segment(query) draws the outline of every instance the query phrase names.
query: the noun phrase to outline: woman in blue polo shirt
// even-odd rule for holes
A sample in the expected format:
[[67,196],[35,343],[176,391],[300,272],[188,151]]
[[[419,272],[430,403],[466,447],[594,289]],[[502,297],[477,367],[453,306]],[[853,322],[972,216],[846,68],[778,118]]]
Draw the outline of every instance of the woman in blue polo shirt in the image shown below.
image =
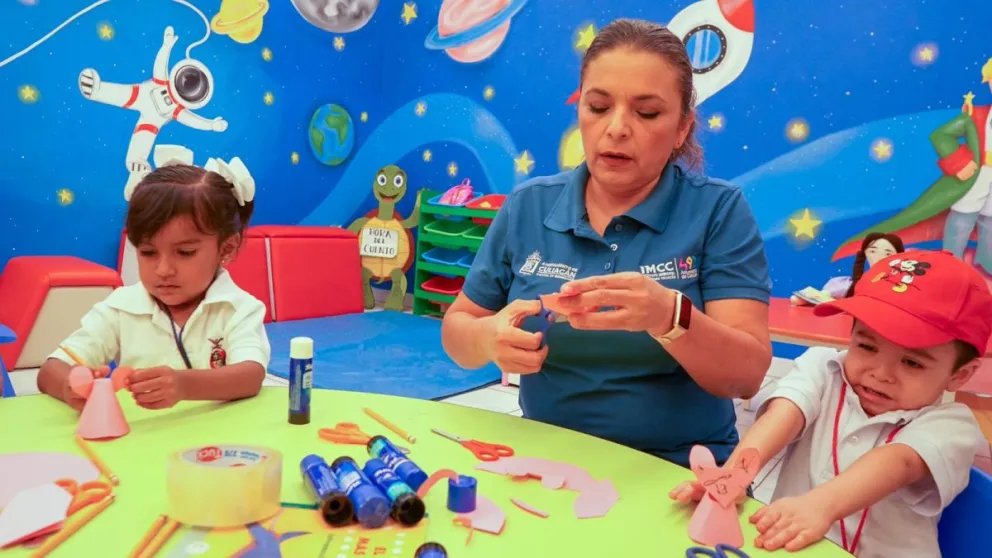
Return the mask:
[[[770,294],[768,268],[758,227],[739,188],[687,171],[701,161],[701,149],[692,137],[695,121],[691,63],[680,39],[664,27],[643,21],[620,20],[604,28],[586,52],[582,65],[578,114],[586,162],[572,171],[527,181],[514,189],[495,218],[458,297],[445,315],[442,331],[444,349],[456,363],[471,370],[493,361],[503,372],[520,374],[520,402],[525,417],[607,439],[687,466],[690,447],[704,443],[723,464],[738,443],[733,398],[754,396],[771,362],[767,304]],[[542,310],[539,295],[562,292],[568,322],[554,323],[544,336],[535,329],[533,316]]]

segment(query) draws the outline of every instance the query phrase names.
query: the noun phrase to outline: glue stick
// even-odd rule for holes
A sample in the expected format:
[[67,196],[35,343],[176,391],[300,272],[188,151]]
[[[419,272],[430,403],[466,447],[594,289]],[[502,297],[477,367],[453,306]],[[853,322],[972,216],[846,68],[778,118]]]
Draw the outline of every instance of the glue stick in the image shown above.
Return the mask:
[[381,460],[398,475],[400,479],[416,492],[429,476],[414,463],[410,460],[384,436],[373,436],[366,445],[370,456]]
[[448,555],[445,548],[441,544],[433,542],[426,542],[419,547],[415,552],[415,558],[447,558]]
[[293,337],[290,342],[289,399],[289,424],[304,425],[310,423],[310,405],[313,369],[312,363],[313,355],[313,340],[308,337]]
[[318,502],[323,517],[326,523],[332,526],[341,526],[347,524],[353,519],[354,513],[352,502],[338,484],[326,461],[320,456],[311,454],[303,458],[300,464],[301,472],[305,483]]
[[390,501],[363,472],[352,458],[343,455],[331,463],[331,467],[339,484],[347,494],[353,505],[356,518],[364,528],[379,528],[388,520],[390,513]]
[[368,460],[363,468],[365,475],[372,480],[382,492],[386,494],[392,504],[391,515],[395,520],[406,526],[416,525],[424,516],[426,511],[424,503],[411,488],[398,477],[382,460],[373,458]]

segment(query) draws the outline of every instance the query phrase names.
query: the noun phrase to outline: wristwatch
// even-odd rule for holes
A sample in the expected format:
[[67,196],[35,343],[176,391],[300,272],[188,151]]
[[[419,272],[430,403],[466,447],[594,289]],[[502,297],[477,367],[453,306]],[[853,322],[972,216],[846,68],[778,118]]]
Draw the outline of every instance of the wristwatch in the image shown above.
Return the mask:
[[691,300],[679,291],[673,290],[675,297],[674,311],[672,321],[672,326],[671,330],[664,334],[658,335],[652,335],[652,337],[663,345],[668,345],[683,335],[690,328],[690,320],[693,307]]

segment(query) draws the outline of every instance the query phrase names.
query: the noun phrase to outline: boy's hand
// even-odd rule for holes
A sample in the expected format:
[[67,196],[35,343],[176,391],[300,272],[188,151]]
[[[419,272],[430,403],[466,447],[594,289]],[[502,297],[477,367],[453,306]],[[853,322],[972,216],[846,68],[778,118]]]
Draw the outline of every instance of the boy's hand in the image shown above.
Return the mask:
[[132,393],[135,401],[138,405],[147,409],[163,409],[170,408],[183,399],[176,371],[166,365],[157,367],[135,370],[129,381],[128,388]]
[[[687,481],[681,483],[668,494],[670,498],[684,504],[693,501],[700,501],[705,494],[705,490],[701,483],[697,481]],[[743,503],[748,497],[745,489],[734,502],[737,504]]]
[[789,551],[797,551],[822,539],[830,528],[832,521],[821,507],[803,497],[791,497],[778,500],[754,513],[749,519],[761,534],[755,540],[754,546],[768,550],[783,548]]

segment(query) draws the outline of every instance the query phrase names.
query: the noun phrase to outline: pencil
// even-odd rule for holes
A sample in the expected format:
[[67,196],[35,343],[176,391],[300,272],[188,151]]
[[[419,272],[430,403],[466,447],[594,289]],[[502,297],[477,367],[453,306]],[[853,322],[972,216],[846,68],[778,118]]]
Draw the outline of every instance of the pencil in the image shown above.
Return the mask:
[[117,475],[111,471],[91,447],[78,434],[74,436],[77,443],[90,460],[104,476],[106,476],[112,485],[119,486],[119,479]]
[[31,554],[31,558],[40,558],[46,556],[73,534],[89,522],[109,506],[114,501],[115,497],[112,493],[110,496],[99,502],[88,507],[85,512],[82,512],[79,520],[69,523],[42,544],[35,552]]
[[77,365],[87,367],[87,366],[78,355],[63,345],[59,345],[59,348],[69,356]]
[[412,436],[397,426],[393,424],[377,413],[368,408],[363,408],[364,412],[371,417],[390,430],[397,434],[397,435],[411,443],[415,443],[416,438]]
[[128,556],[128,558],[137,558],[142,555],[150,543],[159,533],[168,518],[164,515],[159,515],[150,528],[139,542],[132,550]]
[[178,528],[180,524],[177,520],[168,519],[163,528],[157,533],[144,550],[141,555],[144,558],[154,557],[156,554]]

